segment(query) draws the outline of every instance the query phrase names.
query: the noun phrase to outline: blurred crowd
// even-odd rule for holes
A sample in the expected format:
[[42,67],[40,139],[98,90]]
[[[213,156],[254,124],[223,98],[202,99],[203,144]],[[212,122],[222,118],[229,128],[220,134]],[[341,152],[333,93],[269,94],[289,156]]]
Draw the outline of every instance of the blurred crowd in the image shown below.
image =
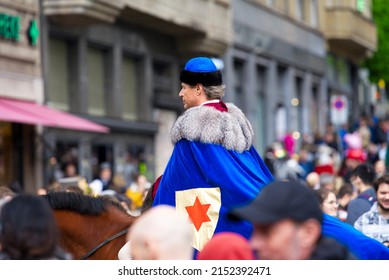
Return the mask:
[[[193,255],[191,247],[190,221],[175,213],[174,208],[166,206],[153,207],[150,212],[140,215],[143,201],[152,184],[136,165],[127,170],[128,177],[113,176],[112,167],[108,162],[100,164],[99,177],[89,182],[77,174],[76,166],[70,162],[63,170],[64,174],[59,180],[48,187],[38,189],[36,194],[24,194],[20,190],[9,187],[0,187],[0,259],[72,259],[58,245],[58,234],[54,226],[54,218],[49,208],[37,195],[55,191],[77,192],[92,196],[109,196],[121,203],[131,216],[140,216],[126,237],[132,244],[126,247],[125,258],[138,259],[259,259],[352,259],[359,258],[340,245],[325,241],[321,235],[322,219],[317,210],[353,227],[365,235],[387,246],[389,245],[389,176],[388,172],[389,160],[389,119],[375,120],[362,117],[353,128],[328,126],[325,134],[312,137],[304,136],[302,143],[297,143],[290,134],[268,148],[263,158],[265,163],[274,176],[273,193],[262,191],[250,206],[255,210],[238,211],[233,215],[253,221],[255,231],[251,240],[247,240],[238,234],[229,232],[216,234],[197,255]],[[296,242],[297,235],[292,235],[291,240],[284,239],[272,247],[272,238],[276,238],[274,227],[286,228],[281,231],[285,238],[291,227],[311,228],[311,235],[302,235],[305,242],[311,242],[308,252],[304,246],[288,251],[289,242]],[[259,210],[271,217],[275,206],[292,215],[281,216],[271,222],[260,219]],[[44,239],[40,236],[32,240],[35,224],[38,219]],[[299,210],[288,205],[291,196],[301,198],[295,201],[294,207],[300,203]],[[313,192],[316,202],[308,205],[306,199],[312,199],[311,193],[303,194],[307,189]],[[288,187],[293,190],[283,198],[282,192],[288,192]],[[272,201],[272,206],[267,208],[265,201]],[[169,219],[159,219],[169,213]],[[20,232],[30,232],[29,238]],[[275,191],[280,187],[278,181],[286,185]],[[285,219],[290,220],[290,224],[284,223]],[[317,221],[311,224],[312,219]]]

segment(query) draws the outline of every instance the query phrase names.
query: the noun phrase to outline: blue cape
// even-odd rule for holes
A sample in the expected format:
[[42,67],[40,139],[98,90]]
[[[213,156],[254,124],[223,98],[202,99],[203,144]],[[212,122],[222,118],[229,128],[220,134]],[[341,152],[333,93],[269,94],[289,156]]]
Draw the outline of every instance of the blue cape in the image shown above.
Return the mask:
[[273,180],[273,177],[261,158],[253,147],[248,150],[241,153],[235,151],[227,150],[224,146],[213,144],[207,144],[197,141],[190,141],[183,139],[176,143],[171,157],[164,172],[154,200],[153,205],[166,204],[176,206],[175,192],[185,190],[196,188],[220,188],[221,200],[221,206],[217,223],[216,228],[214,233],[226,231],[235,232],[249,238],[252,232],[252,225],[246,221],[233,221],[226,215],[234,208],[246,205],[252,201],[263,187]]
[[336,218],[330,216],[326,214],[323,214],[323,221],[322,232],[324,236],[332,238],[336,240],[341,244],[342,244],[349,249],[349,251],[353,253],[355,257],[361,260],[389,260],[389,249],[384,245],[378,241],[367,236],[350,225]]
[[[239,233],[249,239],[252,232],[252,225],[247,221],[238,221],[232,220],[227,216],[228,212],[234,208],[244,206],[251,202],[267,184],[273,181],[273,177],[261,158],[253,147],[242,153],[228,150],[220,145],[202,143],[198,141],[190,141],[183,139],[177,142],[163,175],[154,200],[153,205],[165,204],[176,206],[176,192],[192,189],[220,187],[221,205],[218,219],[214,233],[226,231]],[[363,260],[389,260],[389,249],[379,242],[365,235],[349,225],[324,213],[322,232],[324,236],[333,238],[350,250],[356,258]]]

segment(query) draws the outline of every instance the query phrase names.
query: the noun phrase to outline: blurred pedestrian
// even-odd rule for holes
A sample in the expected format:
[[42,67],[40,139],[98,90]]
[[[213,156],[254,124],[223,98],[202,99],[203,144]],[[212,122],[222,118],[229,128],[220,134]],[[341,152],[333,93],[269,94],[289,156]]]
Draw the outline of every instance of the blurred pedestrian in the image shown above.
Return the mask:
[[127,241],[129,241],[130,255],[134,260],[190,260],[193,256],[193,248],[191,245],[193,236],[190,222],[186,217],[176,212],[174,207],[166,205],[161,205],[152,208],[138,218],[131,227],[127,236]]
[[203,249],[197,256],[197,260],[252,260],[256,259],[254,254],[247,239],[240,235],[236,233],[228,232],[222,232],[214,235],[211,240],[207,242]]
[[335,179],[334,175],[326,172],[320,174],[320,188],[329,190],[330,191],[334,192],[335,190]]
[[3,205],[0,215],[0,259],[19,260],[46,260],[71,259],[70,255],[66,253],[59,247],[58,240],[59,235],[57,225],[52,211],[47,202],[42,197],[29,194],[19,194]]
[[341,221],[345,221],[347,218],[348,212],[348,206],[349,202],[357,196],[357,192],[350,183],[344,183],[340,188],[337,195],[339,205],[338,210],[338,217]]
[[91,187],[92,194],[97,195],[101,194],[104,191],[111,189],[112,181],[112,171],[111,164],[107,162],[105,162],[100,165],[100,168],[99,177],[93,180],[89,185],[90,189]]
[[320,208],[321,208],[323,212],[333,217],[338,217],[338,202],[336,196],[334,192],[328,189],[322,188],[315,190],[315,193],[319,201]]
[[320,175],[316,172],[311,172],[307,175],[306,180],[306,182],[309,187],[314,190],[319,189],[320,187]]
[[373,205],[369,211],[365,213],[356,220],[354,227],[362,232],[367,235],[375,239],[389,247],[389,175],[387,174],[377,179],[374,185],[375,190],[377,195],[377,201]]
[[385,161],[383,160],[378,160],[374,163],[374,167],[376,174],[376,178],[380,178],[381,177],[387,173],[387,169],[385,163]]
[[126,189],[125,194],[132,202],[134,206],[134,208],[140,210],[143,204],[143,202],[146,192],[150,189],[151,185],[151,184],[145,176],[141,174],[137,174],[132,184]]
[[370,163],[364,163],[357,166],[351,174],[350,179],[351,182],[358,192],[358,196],[352,200],[350,202],[348,206],[348,213],[347,218],[345,222],[353,226],[356,220],[364,213],[370,210],[370,209],[376,200],[376,194],[373,186],[376,176],[374,168]]

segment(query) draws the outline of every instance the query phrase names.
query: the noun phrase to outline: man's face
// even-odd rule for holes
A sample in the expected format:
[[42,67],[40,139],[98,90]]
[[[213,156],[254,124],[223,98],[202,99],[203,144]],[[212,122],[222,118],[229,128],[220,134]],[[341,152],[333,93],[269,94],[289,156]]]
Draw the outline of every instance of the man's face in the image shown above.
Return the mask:
[[192,86],[185,83],[181,83],[181,87],[182,86],[180,93],[179,91],[179,97],[181,97],[183,103],[184,109],[189,109],[189,108],[197,106],[201,104],[201,102],[199,102],[199,93],[197,88],[195,87],[197,86]]
[[378,204],[382,211],[387,213],[382,213],[389,215],[389,184],[383,183],[379,185],[377,191],[377,198]]
[[272,260],[300,259],[300,243],[304,242],[301,238],[299,231],[299,225],[289,219],[285,219],[270,225],[255,226],[253,235],[250,242],[253,249],[256,252],[259,259]]
[[105,168],[101,170],[101,172],[100,176],[102,180],[109,180],[111,179],[111,175],[112,175],[111,169],[107,168]]

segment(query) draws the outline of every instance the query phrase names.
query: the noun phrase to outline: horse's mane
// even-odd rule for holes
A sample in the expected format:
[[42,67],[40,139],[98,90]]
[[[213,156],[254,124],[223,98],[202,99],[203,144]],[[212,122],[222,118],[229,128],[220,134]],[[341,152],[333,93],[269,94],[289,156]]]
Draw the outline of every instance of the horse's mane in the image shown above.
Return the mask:
[[109,206],[113,206],[117,207],[120,211],[126,212],[119,202],[112,199],[107,196],[94,197],[78,193],[72,192],[50,192],[43,196],[49,203],[52,209],[59,210],[68,210],[77,212],[81,214],[94,215],[98,215],[106,211]]

